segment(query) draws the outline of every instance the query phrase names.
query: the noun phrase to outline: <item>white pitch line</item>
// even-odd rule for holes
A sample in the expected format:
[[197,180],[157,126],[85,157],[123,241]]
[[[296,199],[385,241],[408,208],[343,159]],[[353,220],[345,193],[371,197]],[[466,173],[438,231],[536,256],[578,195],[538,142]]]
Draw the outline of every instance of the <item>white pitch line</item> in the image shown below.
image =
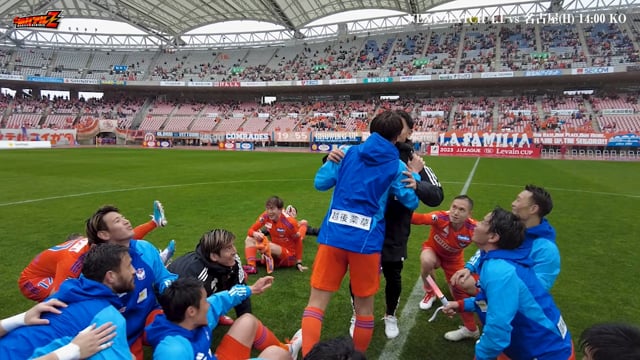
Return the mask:
[[[419,311],[418,307],[418,303],[423,296],[423,282],[420,275],[410,294],[398,320],[400,335],[392,340],[388,340],[383,350],[380,355],[379,359],[386,360],[392,360],[399,359],[411,329],[415,326],[417,315]],[[462,195],[466,194],[471,184],[474,175],[480,160],[478,157],[460,193]]]
[[[256,180],[232,180],[194,183],[182,184],[162,185],[117,189],[80,193],[70,194],[17,201],[4,203],[0,203],[0,207],[2,207],[62,199],[86,196],[112,193],[133,191],[183,187],[217,184],[230,184],[256,182],[274,182],[297,181],[308,181],[312,179],[258,179]],[[640,198],[640,195],[615,193],[574,189],[544,187],[549,190],[609,196],[616,196],[630,198]],[[472,183],[473,185],[484,186],[522,188],[522,185],[486,183]],[[462,182],[450,181],[440,181],[444,184],[462,184]]]
[[218,184],[252,183],[259,182],[278,182],[301,181],[309,181],[313,179],[257,179],[255,180],[241,180],[233,181],[235,180],[218,181],[194,183],[181,184],[163,185],[149,186],[117,189],[89,192],[63,195],[17,201],[5,203],[0,203],[0,207],[38,202],[61,199],[111,193],[135,191],[168,188],[172,188]]

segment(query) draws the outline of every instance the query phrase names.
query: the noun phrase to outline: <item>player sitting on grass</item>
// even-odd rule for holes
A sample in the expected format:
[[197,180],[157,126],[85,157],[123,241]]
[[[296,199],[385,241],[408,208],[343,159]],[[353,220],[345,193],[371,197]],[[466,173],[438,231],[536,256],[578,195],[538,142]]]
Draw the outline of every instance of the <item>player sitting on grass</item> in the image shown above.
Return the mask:
[[[83,259],[89,249],[88,239],[80,234],[71,234],[66,241],[42,252],[33,259],[22,272],[18,281],[20,291],[26,298],[40,302],[57,290],[62,282],[68,278],[78,278],[81,272]],[[165,227],[167,222],[162,205],[159,201],[154,201],[152,220],[134,228],[133,239],[143,239],[146,235],[157,227]],[[171,240],[167,248],[161,252],[161,257],[165,265],[175,251],[175,241]]]
[[284,344],[252,314],[244,314],[237,319],[227,332],[216,349],[215,356],[211,354],[211,337],[219,316],[226,313],[233,307],[239,304],[253,294],[260,294],[270,287],[274,277],[267,276],[259,279],[252,285],[236,285],[228,291],[217,292],[208,298],[200,280],[188,277],[179,279],[172,283],[159,298],[164,314],[157,316],[151,325],[146,328],[147,339],[153,347],[155,360],[197,359],[237,360],[249,358],[252,347],[260,351],[269,351],[271,355],[259,354],[262,359],[296,359],[301,346],[302,339],[300,329],[289,344]]
[[[284,205],[283,200],[276,196],[272,196],[267,201],[265,205],[265,210],[248,230],[248,235],[245,241],[245,256],[248,263],[244,267],[246,273],[251,274],[257,273],[257,255],[259,250],[263,256],[262,259],[264,260],[268,270],[277,267],[291,267],[295,266],[301,272],[307,269],[302,263],[302,257],[303,247],[302,240],[306,231],[307,224],[299,225],[296,219],[283,212]],[[264,227],[269,233],[271,241],[266,241],[265,236],[260,230]]]

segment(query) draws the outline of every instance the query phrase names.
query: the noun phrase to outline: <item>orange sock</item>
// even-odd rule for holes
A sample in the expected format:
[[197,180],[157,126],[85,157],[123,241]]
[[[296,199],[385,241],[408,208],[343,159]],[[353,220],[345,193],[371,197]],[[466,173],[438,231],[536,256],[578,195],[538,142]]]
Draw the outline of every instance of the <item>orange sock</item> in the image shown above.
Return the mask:
[[320,339],[322,327],[324,313],[321,309],[313,307],[306,307],[303,314],[302,321],[302,355],[305,356]]
[[272,345],[278,346],[286,350],[288,350],[287,346],[279,341],[277,337],[273,334],[271,330],[264,326],[261,321],[258,320],[258,326],[256,331],[256,335],[253,342],[253,347],[258,350],[261,351]]
[[305,225],[300,225],[299,228],[298,233],[300,236],[301,241],[305,238],[308,225],[304,224]]
[[247,262],[248,265],[256,267],[257,246],[252,246],[250,247],[245,247],[245,255]]
[[133,239],[144,239],[148,233],[152,231],[157,227],[156,223],[152,220],[148,222],[143,224],[141,224],[134,228],[134,232]]
[[356,319],[353,338],[354,343],[356,350],[365,353],[367,349],[372,338],[374,327],[374,315],[364,316],[360,315],[356,315]]

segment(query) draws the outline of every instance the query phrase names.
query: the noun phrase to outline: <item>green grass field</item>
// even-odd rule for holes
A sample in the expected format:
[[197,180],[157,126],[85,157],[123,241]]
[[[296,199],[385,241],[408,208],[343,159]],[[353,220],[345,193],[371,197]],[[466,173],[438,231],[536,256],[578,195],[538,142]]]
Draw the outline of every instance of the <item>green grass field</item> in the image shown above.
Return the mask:
[[[312,178],[321,161],[321,154],[299,153],[243,153],[210,151],[90,148],[0,152],[0,233],[2,237],[0,254],[1,318],[19,312],[31,305],[17,290],[17,279],[21,271],[39,251],[61,242],[72,232],[83,232],[84,220],[103,204],[116,204],[134,225],[148,221],[153,199],[162,200],[170,224],[149,234],[148,239],[160,248],[170,239],[177,239],[177,255],[192,250],[203,232],[216,227],[226,227],[238,236],[236,245],[242,258],[244,233],[264,208],[265,199],[275,194],[297,207],[299,216],[317,227],[324,215],[331,193],[315,191]],[[532,183],[546,187],[553,195],[555,206],[548,219],[556,227],[562,259],[562,270],[552,292],[574,337],[591,324],[602,321],[617,320],[640,324],[640,308],[635,305],[640,288],[635,275],[638,268],[640,221],[640,163],[585,161],[480,159],[467,193],[476,201],[475,217],[480,218],[497,204],[507,208],[524,184]],[[416,310],[420,292],[414,293],[408,308],[404,309],[418,279],[418,256],[421,242],[427,237],[428,227],[414,226],[409,246],[410,254],[403,273],[404,288],[399,311],[401,330],[407,338],[386,341],[382,320],[384,301],[381,291],[376,300],[376,330],[367,356],[372,359],[472,359],[474,342],[448,343],[443,337],[444,332],[457,328],[460,319],[440,316],[432,323],[426,322],[432,313]],[[281,338],[291,336],[300,326],[300,319],[308,297],[310,272],[300,273],[292,269],[276,270],[273,288],[253,299],[254,313]],[[446,199],[440,208],[448,208],[451,198],[460,193],[475,163],[475,158],[433,158],[424,159],[437,173],[445,189]],[[335,294],[325,316],[324,338],[347,335],[351,309],[345,282],[341,291]],[[305,239],[305,263],[311,266],[316,249],[315,237]],[[438,271],[437,281],[444,287],[444,275]],[[422,204],[418,211],[428,213],[429,209]],[[467,252],[468,257],[476,250],[473,246]],[[411,329],[401,327],[415,322]]]

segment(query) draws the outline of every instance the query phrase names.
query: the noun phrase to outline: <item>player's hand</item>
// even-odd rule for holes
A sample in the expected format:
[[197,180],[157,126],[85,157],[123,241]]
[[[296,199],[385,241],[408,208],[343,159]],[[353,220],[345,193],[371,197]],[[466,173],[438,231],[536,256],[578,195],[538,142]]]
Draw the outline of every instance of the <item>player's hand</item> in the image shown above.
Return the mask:
[[471,276],[471,273],[469,269],[465,268],[464,268],[455,272],[451,278],[451,285],[458,286],[462,287],[468,280]]
[[303,271],[308,270],[308,267],[307,266],[303,266],[302,263],[297,263],[296,266],[297,270],[301,272],[305,272]]
[[409,161],[407,165],[409,169],[410,170],[416,173],[418,173],[424,169],[425,163],[422,157],[421,157],[417,155],[413,154],[412,158]]
[[406,184],[405,187],[407,188],[411,188],[415,190],[417,187],[417,183],[415,179],[410,171],[404,171],[403,174],[407,176],[407,178],[400,181]]
[[88,358],[96,353],[112,346],[114,342],[110,341],[116,336],[116,326],[109,322],[107,322],[96,328],[96,324],[93,324],[81,331],[71,342],[75,344],[80,348],[80,358],[84,359]]
[[343,151],[339,149],[333,149],[328,155],[327,160],[328,160],[336,164],[341,162],[345,155]]
[[259,294],[263,293],[266,289],[270,288],[273,282],[274,278],[273,276],[265,276],[260,278],[254,283],[254,284],[250,286],[252,293],[253,294]]
[[261,232],[259,231],[255,231],[252,235],[252,236],[257,242],[261,242],[263,239],[265,235]]
[[454,316],[458,311],[459,313],[459,306],[458,302],[454,301],[452,301],[442,308],[443,313],[450,317]]
[[59,300],[55,299],[51,299],[45,302],[39,303],[34,306],[25,313],[25,325],[44,325],[49,324],[49,320],[40,318],[41,314],[45,312],[50,312],[56,314],[60,314],[62,310],[58,309],[67,307],[67,304]]

